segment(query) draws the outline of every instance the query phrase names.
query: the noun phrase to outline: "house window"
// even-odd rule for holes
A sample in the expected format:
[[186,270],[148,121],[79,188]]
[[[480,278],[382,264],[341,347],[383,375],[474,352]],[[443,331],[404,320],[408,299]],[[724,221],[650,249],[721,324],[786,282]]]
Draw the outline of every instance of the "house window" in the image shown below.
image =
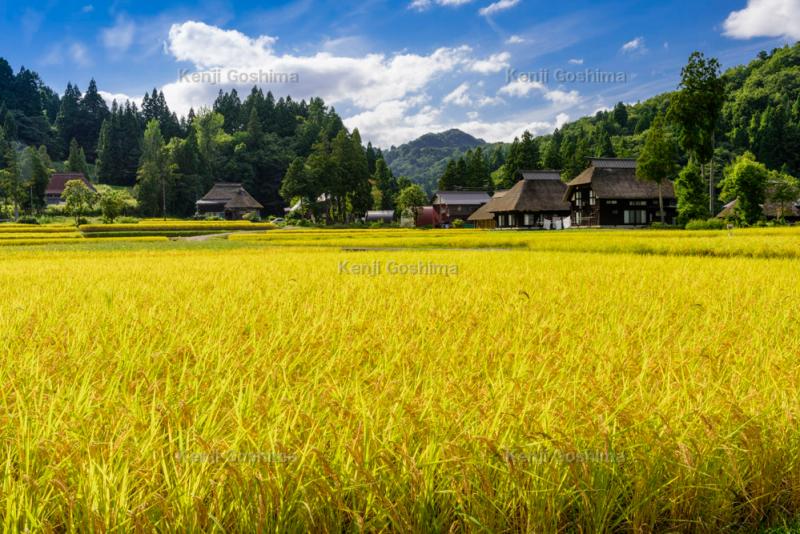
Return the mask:
[[500,214],[498,214],[497,217],[497,226],[499,227],[503,227],[504,225],[504,215]]
[[641,225],[646,224],[647,220],[647,214],[646,210],[624,210],[624,224],[629,225]]
[[632,201],[634,200],[630,201],[629,202],[629,206],[647,206],[647,202],[646,200]]
[[529,213],[525,213],[524,216],[524,226],[533,226],[535,223],[535,218],[534,214]]
[[580,212],[575,212],[575,217],[574,215],[575,220],[575,224],[579,226],[580,225],[582,224],[582,213]]
[[595,195],[593,191],[594,190],[589,190],[589,204],[590,206],[594,206],[595,204]]
[[583,192],[579,190],[577,191],[576,191],[574,196],[575,202],[577,207],[583,207],[582,193]]

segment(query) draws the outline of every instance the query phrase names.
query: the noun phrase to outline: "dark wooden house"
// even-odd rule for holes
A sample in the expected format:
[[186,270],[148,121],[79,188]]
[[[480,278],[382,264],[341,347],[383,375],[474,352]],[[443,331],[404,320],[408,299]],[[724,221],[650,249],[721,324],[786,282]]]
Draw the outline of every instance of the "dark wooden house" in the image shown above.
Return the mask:
[[238,220],[249,214],[259,215],[263,206],[257,201],[244,189],[240,183],[216,183],[208,193],[196,203],[197,214],[203,216],[215,216],[230,220]]
[[74,180],[81,180],[91,191],[96,192],[95,188],[83,173],[53,173],[45,190],[45,200],[47,205],[57,205],[63,203],[61,196],[66,186],[67,182]]
[[[571,204],[573,226],[639,227],[660,221],[658,184],[639,180],[636,175],[636,160],[630,159],[594,158],[590,160],[590,166],[578,176],[568,183],[564,199]],[[674,224],[677,211],[677,203],[672,182],[666,181],[661,185],[667,224]]]
[[448,226],[457,219],[465,221],[479,208],[490,200],[489,194],[484,191],[439,191],[434,196],[431,203],[437,215],[438,224]]
[[494,214],[497,228],[525,228],[530,229],[543,228],[547,229],[564,227],[564,219],[570,219],[570,203],[564,199],[566,186],[561,180],[560,171],[552,170],[543,171],[521,171],[523,179],[519,181],[503,196],[491,202],[487,210]]

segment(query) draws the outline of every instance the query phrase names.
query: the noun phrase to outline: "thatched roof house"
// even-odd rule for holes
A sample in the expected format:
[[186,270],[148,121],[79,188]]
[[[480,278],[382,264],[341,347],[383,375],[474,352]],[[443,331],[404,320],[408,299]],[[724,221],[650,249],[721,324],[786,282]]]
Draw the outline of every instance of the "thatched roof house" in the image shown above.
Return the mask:
[[494,229],[496,226],[495,216],[490,210],[494,200],[500,198],[508,192],[508,190],[499,190],[494,193],[491,200],[476,210],[473,214],[468,217],[467,221],[475,225],[475,227],[485,229]]
[[[581,226],[643,226],[659,220],[658,184],[640,180],[636,174],[636,159],[604,158],[591,158],[590,166],[568,184],[563,199],[571,203],[573,224]],[[672,182],[667,180],[662,183],[662,190],[667,222],[673,222],[676,215],[676,199]]]
[[[769,200],[762,205],[763,215],[768,220],[781,219],[781,213],[784,220],[794,222],[800,221],[800,202],[789,202],[784,204],[782,210],[780,203],[774,202]],[[735,211],[738,201],[734,200],[724,206],[723,210],[717,215],[717,218],[726,219],[735,217]]]
[[53,173],[51,176],[45,191],[45,200],[48,205],[56,205],[62,202],[61,196],[66,186],[67,182],[74,180],[81,180],[91,191],[96,192],[95,188],[83,173]]
[[231,220],[241,219],[245,214],[259,214],[263,206],[250,195],[243,187],[241,183],[216,183],[208,193],[201,199],[196,204],[198,214],[208,216],[217,216]]

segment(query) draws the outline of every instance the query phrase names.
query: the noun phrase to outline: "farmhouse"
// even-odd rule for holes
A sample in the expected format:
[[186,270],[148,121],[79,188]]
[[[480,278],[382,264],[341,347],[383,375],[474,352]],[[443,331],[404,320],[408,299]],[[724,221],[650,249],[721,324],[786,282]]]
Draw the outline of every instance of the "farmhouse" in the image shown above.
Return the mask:
[[488,211],[494,214],[497,228],[542,228],[547,229],[569,227],[569,221],[571,209],[569,202],[564,199],[566,186],[561,180],[560,171],[554,170],[542,171],[521,171],[523,179],[518,182],[505,194],[489,203]]
[[57,205],[62,203],[61,196],[68,182],[72,180],[81,180],[91,191],[96,192],[95,188],[84,175],[83,173],[54,173],[51,176],[45,192],[45,200],[47,205]]
[[[657,184],[639,180],[636,175],[636,159],[591,158],[589,167],[573,180],[568,183],[563,199],[571,203],[572,223],[577,226],[645,226],[659,221],[659,197]],[[667,224],[675,223],[677,204],[672,182],[666,180],[662,185],[662,191]]]
[[447,226],[457,219],[465,221],[479,208],[490,200],[489,194],[484,191],[439,191],[434,196],[431,203],[435,211],[439,224]]
[[[768,201],[761,205],[764,218],[768,220],[775,220],[783,218],[786,222],[796,222],[800,221],[800,202],[788,202],[781,206],[778,202]],[[717,215],[717,218],[725,219],[734,218],[736,206],[739,201],[733,200],[724,206],[723,210]]]
[[238,220],[249,214],[259,214],[263,206],[250,195],[243,187],[241,183],[216,183],[204,197],[196,202],[197,215],[210,216],[215,216],[231,220]]
[[483,229],[496,229],[496,223],[494,214],[490,210],[495,200],[500,198],[506,194],[509,190],[499,190],[494,193],[491,200],[482,206],[477,210],[467,219],[469,223],[474,224],[476,228]]

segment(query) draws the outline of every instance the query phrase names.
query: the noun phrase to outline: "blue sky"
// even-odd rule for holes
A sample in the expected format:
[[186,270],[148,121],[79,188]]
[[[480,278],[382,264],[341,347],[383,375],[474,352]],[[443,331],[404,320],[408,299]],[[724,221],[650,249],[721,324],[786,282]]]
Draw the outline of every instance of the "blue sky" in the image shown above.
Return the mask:
[[349,127],[358,127],[364,138],[384,147],[405,142],[427,132],[457,127],[489,141],[509,140],[526,129],[542,134],[562,123],[613,105],[617,101],[634,102],[676,87],[681,67],[691,51],[698,49],[719,58],[726,67],[749,61],[757,52],[800,40],[800,0],[617,1],[463,0],[372,0],[229,2],[223,0],[142,2],[119,0],[111,2],[49,0],[17,4],[6,1],[0,5],[0,53],[16,69],[23,65],[40,73],[46,83],[61,93],[69,80],[84,89],[93,76],[107,98],[139,100],[147,89],[162,88],[171,107],[180,113],[212,103],[217,91],[234,87],[246,95],[254,81],[277,96],[289,94],[294,98],[321,97],[336,108]]

